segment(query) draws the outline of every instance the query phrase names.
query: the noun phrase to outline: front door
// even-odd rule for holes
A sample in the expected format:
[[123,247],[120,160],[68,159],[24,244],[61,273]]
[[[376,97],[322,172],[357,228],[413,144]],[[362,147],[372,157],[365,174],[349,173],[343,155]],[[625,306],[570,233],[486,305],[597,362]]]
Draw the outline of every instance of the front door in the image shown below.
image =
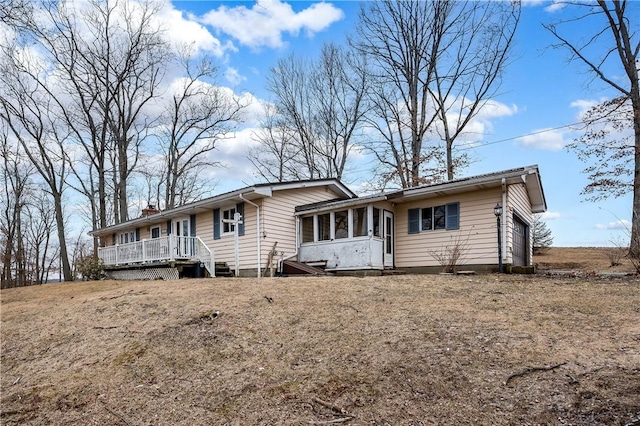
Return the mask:
[[393,213],[388,211],[384,211],[383,219],[383,227],[384,245],[383,258],[384,268],[393,268],[394,264],[393,254],[394,250],[394,222]]
[[[179,219],[174,222],[175,235],[179,237],[190,237],[190,220],[187,218],[184,219]],[[178,257],[191,257],[190,248],[190,242],[188,238],[178,238],[176,245],[177,253]]]

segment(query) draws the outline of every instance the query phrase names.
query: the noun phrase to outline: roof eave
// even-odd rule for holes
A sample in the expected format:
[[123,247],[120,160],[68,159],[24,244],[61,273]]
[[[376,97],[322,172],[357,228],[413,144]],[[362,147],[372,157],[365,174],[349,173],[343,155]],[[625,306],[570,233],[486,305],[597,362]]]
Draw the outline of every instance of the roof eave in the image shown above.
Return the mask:
[[331,211],[342,208],[354,207],[361,205],[365,205],[377,202],[386,201],[388,199],[386,195],[378,195],[374,196],[355,198],[339,201],[328,202],[328,203],[319,206],[294,212],[295,216],[301,216]]
[[119,224],[87,232],[91,236],[102,236],[129,229],[136,227],[149,225],[159,223],[163,220],[173,219],[188,214],[194,214],[206,211],[217,206],[221,206],[230,201],[236,199],[256,200],[257,199],[271,197],[274,191],[312,187],[327,186],[342,197],[349,199],[356,198],[358,196],[354,193],[337,179],[324,179],[322,180],[315,180],[285,183],[269,183],[259,184],[218,195],[171,209],[166,210],[146,216],[136,218]]
[[127,229],[161,222],[162,219],[172,219],[189,214],[193,214],[205,211],[217,205],[221,205],[235,199],[240,199],[240,194],[244,199],[253,200],[271,196],[271,190],[268,188],[261,188],[249,187],[205,199],[181,206],[145,216],[137,218],[118,224],[88,232],[89,236],[101,236],[110,234]]

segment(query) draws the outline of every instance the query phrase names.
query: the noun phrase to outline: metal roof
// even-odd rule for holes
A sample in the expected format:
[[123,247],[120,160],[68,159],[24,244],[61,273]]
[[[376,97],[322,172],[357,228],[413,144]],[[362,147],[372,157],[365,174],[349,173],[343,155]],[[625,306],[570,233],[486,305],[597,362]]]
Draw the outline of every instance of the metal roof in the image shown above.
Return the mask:
[[345,198],[353,198],[358,196],[337,179],[319,179],[317,180],[306,180],[291,182],[263,183],[228,192],[170,209],[165,210],[145,216],[132,219],[122,223],[91,231],[87,234],[94,236],[106,235],[135,227],[161,223],[165,221],[189,214],[195,214],[226,205],[232,200],[242,201],[242,197],[249,201],[272,196],[272,192],[290,189],[298,189],[310,187],[327,186]]
[[506,184],[525,183],[534,214],[546,211],[547,205],[537,164],[517,168],[416,187],[359,197],[337,179],[307,180],[291,182],[263,183],[232,191],[174,208],[134,219],[88,233],[93,236],[104,235],[134,227],[155,224],[188,214],[194,214],[226,205],[233,200],[254,200],[271,196],[274,191],[327,185],[343,198],[299,206],[295,207],[295,215],[301,215],[383,201],[398,203],[415,199],[425,199],[501,186],[503,182]]
[[547,207],[539,171],[537,165],[531,165],[502,171],[468,177],[440,183],[405,189],[388,194],[389,198],[396,202],[417,198],[430,198],[470,191],[496,187],[501,185],[504,178],[506,184],[524,183],[527,189],[531,203],[533,213],[540,213],[546,211]]

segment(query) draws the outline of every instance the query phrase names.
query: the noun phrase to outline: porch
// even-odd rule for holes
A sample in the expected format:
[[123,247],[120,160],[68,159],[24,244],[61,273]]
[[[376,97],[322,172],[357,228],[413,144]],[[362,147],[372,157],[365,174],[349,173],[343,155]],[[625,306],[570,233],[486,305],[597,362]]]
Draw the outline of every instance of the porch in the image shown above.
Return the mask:
[[115,267],[128,265],[137,266],[153,263],[184,261],[200,262],[211,276],[215,276],[215,263],[214,254],[199,237],[195,237],[172,235],[105,247],[98,248],[98,257],[104,266]]
[[370,237],[356,237],[358,238],[343,239],[328,241],[323,241],[304,243],[300,246],[299,251],[298,260],[303,263],[312,264],[321,262],[326,271],[371,270],[385,270],[384,260],[385,242],[384,238]]

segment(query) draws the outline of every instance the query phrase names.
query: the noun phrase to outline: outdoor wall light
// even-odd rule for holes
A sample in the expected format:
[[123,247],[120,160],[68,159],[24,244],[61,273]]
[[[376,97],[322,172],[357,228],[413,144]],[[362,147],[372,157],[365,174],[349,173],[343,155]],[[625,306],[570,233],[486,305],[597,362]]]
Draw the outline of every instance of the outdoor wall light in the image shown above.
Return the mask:
[[498,272],[502,274],[502,257],[501,236],[501,232],[500,219],[502,215],[503,210],[502,206],[498,203],[494,208],[494,214],[497,220],[497,228],[498,250]]

